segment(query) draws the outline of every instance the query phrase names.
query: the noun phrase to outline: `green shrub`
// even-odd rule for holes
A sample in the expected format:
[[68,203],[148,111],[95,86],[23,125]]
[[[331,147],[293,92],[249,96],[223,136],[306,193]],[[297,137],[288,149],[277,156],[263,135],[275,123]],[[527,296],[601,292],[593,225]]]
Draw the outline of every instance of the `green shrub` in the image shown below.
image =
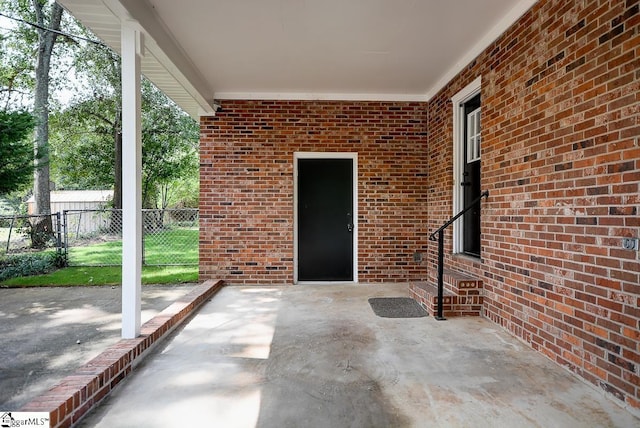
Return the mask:
[[0,282],[10,278],[42,274],[51,272],[59,268],[66,266],[66,258],[62,255],[55,252],[42,252],[38,253],[32,253],[9,256],[0,259]]

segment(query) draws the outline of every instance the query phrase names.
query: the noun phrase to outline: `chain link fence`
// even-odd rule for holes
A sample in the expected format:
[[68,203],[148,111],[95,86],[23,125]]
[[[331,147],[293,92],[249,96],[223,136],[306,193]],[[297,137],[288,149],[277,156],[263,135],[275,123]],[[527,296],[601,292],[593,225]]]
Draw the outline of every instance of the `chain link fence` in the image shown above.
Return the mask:
[[63,228],[62,219],[60,213],[44,215],[26,215],[0,216],[0,255],[9,255],[40,251],[46,249],[56,248],[61,252],[63,248],[63,239],[62,232]]
[[[122,264],[122,211],[113,209],[101,210],[68,210],[63,212],[64,244],[69,266],[110,266]],[[144,209],[142,213],[143,227],[142,241],[143,255],[143,265],[198,265],[199,215],[197,209]]]
[[[113,209],[99,210],[69,210],[45,216],[8,216],[0,217],[0,255],[20,254],[54,248],[66,257],[69,266],[116,266],[122,264],[122,211]],[[143,223],[143,265],[198,265],[199,215],[198,209],[144,209],[142,213]]]

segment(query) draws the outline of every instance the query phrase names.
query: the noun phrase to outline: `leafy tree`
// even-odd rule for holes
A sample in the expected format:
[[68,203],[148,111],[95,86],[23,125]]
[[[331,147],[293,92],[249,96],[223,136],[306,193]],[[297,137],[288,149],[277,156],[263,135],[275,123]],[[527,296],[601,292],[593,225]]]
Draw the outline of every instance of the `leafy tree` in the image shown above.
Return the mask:
[[[37,201],[39,192],[48,196],[49,174],[64,188],[114,188],[114,207],[121,207],[121,148],[122,144],[120,62],[118,55],[103,45],[88,43],[81,38],[71,38],[48,30],[64,28],[65,32],[76,34],[95,40],[95,36],[62,12],[61,8],[51,0],[0,0],[0,10],[28,22],[36,22],[37,28],[24,23],[18,24],[0,39],[0,101],[12,106],[27,103],[37,115],[35,148],[39,164],[34,191]],[[171,199],[171,189],[186,178],[197,183],[197,124],[163,94],[147,81],[143,79],[143,198],[145,207],[166,206]],[[43,96],[50,81],[54,89],[61,89],[69,58],[73,58],[73,69],[78,79],[65,79],[73,82],[75,95],[68,108],[60,110],[53,97]],[[48,69],[49,79],[40,79]],[[51,143],[49,139],[49,120],[51,127]]]
[[[58,36],[57,32],[47,30],[54,30],[59,31],[63,10],[61,6],[55,2],[49,6],[45,0],[32,0],[32,4],[35,14],[36,21],[39,27],[36,29],[38,37],[37,50],[37,57],[35,71],[35,85],[34,108],[37,119],[37,125],[35,131],[35,161],[36,165],[34,179],[34,214],[47,214],[51,212],[50,197],[50,178],[48,146],[49,142],[49,73],[53,48]],[[50,224],[47,230],[52,230]],[[47,217],[49,224],[51,217]]]
[[32,96],[33,79],[29,72],[32,68],[32,63],[31,58],[16,52],[12,47],[13,44],[11,39],[5,35],[0,35],[0,102],[4,110],[23,107],[29,105],[26,99],[30,99]]
[[[69,108],[55,115],[52,119],[53,127],[58,130],[52,146],[54,161],[52,165],[54,178],[62,187],[83,189],[113,187],[114,191],[113,208],[121,208],[122,183],[121,185],[122,141],[121,87],[121,65],[119,56],[106,46],[81,41],[75,51],[73,64],[77,75],[75,96]],[[95,40],[95,36],[85,28],[79,25],[77,33],[85,38]],[[85,168],[86,164],[90,164],[93,168]]]
[[197,175],[198,171],[198,140],[199,132],[197,123],[147,80],[143,83],[142,110],[142,131],[143,175],[142,179],[143,191],[143,206],[166,209],[168,202],[168,193],[173,183],[182,178]]
[[193,174],[186,175],[168,185],[168,191],[165,193],[166,197],[165,206],[179,208],[192,208],[197,209],[199,205],[199,181],[198,170]]
[[33,149],[31,144],[26,138],[32,131],[35,123],[32,115],[26,112],[12,112],[0,111],[0,158],[3,162],[0,162],[0,195],[4,195],[22,188],[30,184],[32,177],[34,167],[33,156]]
[[[64,188],[97,188],[114,187],[117,194],[119,187],[116,178],[120,178],[118,150],[121,146],[120,96],[118,92],[104,90],[100,96],[80,101],[51,119],[56,132],[52,144],[53,173],[58,183]],[[143,208],[166,208],[171,200],[171,190],[176,189],[182,180],[196,179],[198,170],[197,156],[198,124],[145,78],[142,85],[142,121],[143,169],[142,174]],[[114,206],[119,206],[114,200]]]
[[[59,184],[67,188],[114,188],[114,207],[121,208],[121,158],[122,142],[121,91],[121,65],[119,56],[107,47],[79,42],[75,55],[74,66],[84,85],[70,107],[51,119],[57,132],[52,145],[53,174]],[[190,117],[147,80],[143,78],[142,87],[143,207],[166,207],[170,200],[172,189],[176,189],[177,183],[189,177],[197,179],[198,166],[197,159],[198,126]],[[80,32],[85,38],[96,39],[88,30],[80,28]]]
[[[106,98],[94,98],[79,102],[62,112],[54,114],[51,119],[53,133],[51,145],[52,169],[52,175],[59,186],[68,189],[85,189],[118,187],[115,178],[116,165],[120,160],[116,155],[115,145],[121,145],[121,124],[117,100],[113,97]],[[115,208],[121,208],[121,204],[114,202]]]
[[[16,103],[15,94],[23,94],[18,99],[32,107],[36,120],[34,139],[34,182],[33,189],[35,214],[49,214],[51,210],[50,201],[49,135],[50,89],[52,64],[57,65],[56,59],[62,57],[54,52],[54,48],[58,43],[63,15],[63,8],[53,0],[1,0],[0,7],[3,12],[7,12],[19,22],[3,39],[3,62],[1,76],[7,103]],[[45,246],[52,229],[50,216],[43,216],[34,223],[34,236],[43,238],[32,241],[35,248]],[[17,59],[6,61],[7,58]]]

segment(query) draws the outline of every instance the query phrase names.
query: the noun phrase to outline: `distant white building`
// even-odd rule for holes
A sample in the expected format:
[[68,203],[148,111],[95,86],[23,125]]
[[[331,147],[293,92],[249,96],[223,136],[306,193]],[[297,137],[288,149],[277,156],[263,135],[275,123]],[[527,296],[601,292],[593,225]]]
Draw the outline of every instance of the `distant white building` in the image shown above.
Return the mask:
[[[76,234],[74,235],[92,233],[104,226],[104,216],[97,213],[85,212],[76,212],[79,211],[100,210],[106,207],[113,197],[113,190],[58,190],[50,192],[51,204],[51,213],[67,211],[72,210],[76,211],[67,218],[69,230]],[[29,215],[33,214],[34,210],[34,198],[32,195],[27,201]]]
[[[51,213],[62,212],[65,210],[92,210],[104,208],[113,198],[113,190],[57,190],[50,193],[51,209]],[[27,201],[29,214],[33,214],[34,210],[34,198],[32,195]]]

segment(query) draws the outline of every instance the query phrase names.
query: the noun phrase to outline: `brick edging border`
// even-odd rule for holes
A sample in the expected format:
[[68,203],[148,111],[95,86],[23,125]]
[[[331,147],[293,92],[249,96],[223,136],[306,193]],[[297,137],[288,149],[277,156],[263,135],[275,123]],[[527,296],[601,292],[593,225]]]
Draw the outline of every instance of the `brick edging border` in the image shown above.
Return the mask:
[[163,339],[223,286],[223,280],[208,280],[179,299],[141,326],[141,335],[134,339],[123,339],[110,347],[49,390],[25,405],[19,410],[25,412],[49,412],[50,428],[65,428],[73,426],[92,408],[108,395],[118,383],[131,373],[134,368],[149,354],[149,350]]

